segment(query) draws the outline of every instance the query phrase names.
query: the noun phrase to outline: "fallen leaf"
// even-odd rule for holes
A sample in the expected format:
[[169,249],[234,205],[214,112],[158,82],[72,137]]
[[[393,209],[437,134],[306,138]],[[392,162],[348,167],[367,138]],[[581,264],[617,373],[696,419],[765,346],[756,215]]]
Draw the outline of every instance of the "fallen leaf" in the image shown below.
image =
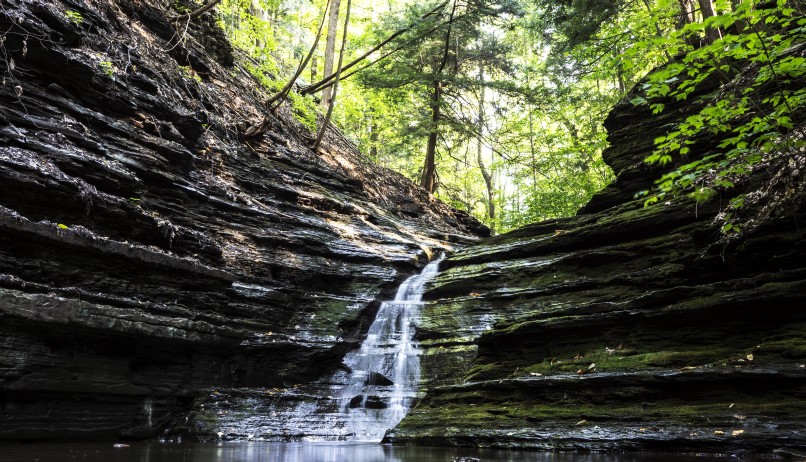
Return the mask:
[[719,430],[715,430],[717,431],[714,431],[714,434],[718,436],[721,436],[725,434],[724,431]]
[[728,407],[729,408],[733,408],[735,405],[735,403],[731,403]]
[[753,361],[754,359],[754,355],[752,354],[747,354],[746,357],[748,361]]
[[738,415],[733,415],[734,418],[738,420],[745,420],[746,418],[746,416],[744,415],[740,415],[736,414]]
[[733,430],[731,433],[732,436],[737,436],[741,435],[746,431],[742,430]]
[[585,356],[580,353],[576,355],[573,359],[578,360],[585,358],[583,357]]
[[691,366],[684,366],[677,370],[682,371],[688,371],[696,369],[695,367]]
[[587,373],[587,371],[583,369],[579,369],[576,373],[577,374],[581,374],[579,375]]
[[588,367],[589,372],[591,370],[592,370],[596,368],[596,364],[595,363],[591,363]]
[[542,376],[543,374],[535,372],[530,373],[531,376]]
[[480,293],[472,292],[469,295],[472,297],[480,297],[481,295]]
[[567,230],[556,229],[555,232],[554,230],[555,235],[560,235],[564,234],[568,232]]
[[587,420],[583,420],[585,419],[581,420],[574,425],[578,426],[583,425],[588,423]]

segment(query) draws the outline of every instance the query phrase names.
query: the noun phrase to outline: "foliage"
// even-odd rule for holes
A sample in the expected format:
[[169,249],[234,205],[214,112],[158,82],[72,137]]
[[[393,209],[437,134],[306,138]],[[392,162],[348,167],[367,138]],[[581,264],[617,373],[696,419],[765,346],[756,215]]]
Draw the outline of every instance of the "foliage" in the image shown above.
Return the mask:
[[179,66],[180,71],[185,78],[191,79],[197,82],[201,82],[202,81],[201,76],[192,69],[192,67],[188,66]]
[[[440,102],[444,119],[439,141],[439,197],[455,207],[465,210],[502,231],[540,219],[571,215],[611,178],[610,170],[602,163],[600,155],[605,143],[600,123],[609,107],[621,96],[611,78],[594,73],[578,77],[568,76],[561,80],[555,79],[556,71],[546,64],[546,50],[550,45],[542,41],[542,35],[528,28],[543,11],[527,8],[529,4],[503,4],[494,10],[507,14],[488,18],[480,14],[454,26],[454,43],[448,57],[446,87]],[[442,57],[446,27],[434,27],[434,23],[421,23],[419,28],[401,39],[400,52],[359,76],[356,87],[362,95],[352,107],[343,101],[338,116],[341,124],[380,164],[393,167],[416,182],[423,162],[425,140],[431,127],[429,84]],[[483,146],[483,157],[495,180],[494,202],[498,215],[491,220],[486,210],[485,184],[474,153],[480,141]],[[387,20],[382,29],[391,31],[428,8],[424,5]],[[481,139],[478,134],[479,87],[488,88],[483,111],[485,115]],[[479,78],[479,67],[484,68],[484,80]]]
[[70,10],[65,11],[65,16],[68,21],[77,26],[79,26],[83,24],[84,19],[81,13],[77,11]]
[[[667,170],[653,191],[643,193],[649,204],[673,195],[686,194],[701,202],[729,188],[771,157],[803,145],[795,134],[806,91],[794,84],[806,71],[804,59],[792,51],[803,42],[804,22],[801,3],[793,0],[715,0],[716,15],[704,18],[697,12],[683,13],[680,0],[451,0],[439,8],[437,2],[355,0],[350,24],[346,62],[390,37],[392,31],[406,30],[344,76],[333,119],[370,159],[417,181],[421,176],[428,138],[436,132],[437,196],[502,231],[542,219],[570,215],[613,178],[600,156],[608,141],[601,124],[611,107],[641,81],[631,101],[659,115],[675,104],[696,104],[697,111],[657,139],[647,161]],[[220,6],[221,23],[233,43],[250,56],[246,66],[270,91],[280,88],[313,43],[318,20],[327,5],[324,0],[223,0]],[[313,130],[317,119],[315,100],[292,92],[289,96],[297,117]],[[714,132],[725,140],[717,151],[702,152],[697,141]],[[314,81],[321,79],[321,48],[304,75]],[[738,75],[752,76],[751,82],[731,83]],[[714,31],[722,31],[721,39],[710,41]],[[730,208],[740,208],[743,201],[735,198]],[[439,13],[423,18],[423,13],[434,9]],[[704,87],[720,89],[705,95]]]
[[112,62],[108,61],[100,61],[98,64],[99,68],[110,78],[113,79],[115,78],[115,74],[117,70],[115,66]]
[[[676,125],[665,135],[655,139],[655,151],[645,160],[651,164],[675,166],[657,181],[655,190],[647,194],[646,204],[652,204],[669,195],[687,194],[698,202],[704,202],[733,187],[761,164],[775,157],[790,155],[803,146],[803,134],[796,129],[797,115],[806,106],[806,90],[796,84],[806,73],[806,60],[801,56],[806,29],[806,19],[801,11],[784,0],[766,3],[746,1],[729,10],[725,1],[716,4],[724,13],[701,22],[689,24],[662,41],[638,44],[636,48],[662,46],[681,54],[679,58],[649,76],[642,89],[645,95],[634,98],[633,104],[648,104],[653,113],[661,113],[669,102],[693,100],[688,104],[697,104],[700,110]],[[722,38],[704,46],[692,49],[688,37],[703,33],[708,28],[720,29]],[[719,135],[722,140],[716,151],[696,152],[698,140],[709,134]],[[698,90],[713,80],[722,84],[718,91],[699,96]],[[723,228],[724,232],[737,232],[739,228],[728,221]],[[743,205],[741,196],[731,202],[731,208],[736,209]],[[734,81],[737,76],[744,78],[738,85]]]
[[[312,98],[300,95],[293,92],[289,94],[294,117],[307,128],[314,133],[317,127],[317,120],[316,105]],[[272,79],[271,73],[266,70],[266,66],[256,61],[244,61],[242,64],[247,71],[270,93],[274,93],[280,90],[283,84],[281,81]]]

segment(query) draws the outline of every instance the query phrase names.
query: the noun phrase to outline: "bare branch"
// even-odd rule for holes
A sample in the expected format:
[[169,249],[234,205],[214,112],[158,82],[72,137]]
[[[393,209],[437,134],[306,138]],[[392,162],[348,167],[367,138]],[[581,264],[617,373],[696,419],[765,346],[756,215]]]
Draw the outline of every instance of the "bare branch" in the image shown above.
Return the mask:
[[208,11],[222,1],[220,0],[209,0],[207,3],[198,9],[188,13],[178,16],[170,18],[170,21],[175,22],[193,19],[198,17]]

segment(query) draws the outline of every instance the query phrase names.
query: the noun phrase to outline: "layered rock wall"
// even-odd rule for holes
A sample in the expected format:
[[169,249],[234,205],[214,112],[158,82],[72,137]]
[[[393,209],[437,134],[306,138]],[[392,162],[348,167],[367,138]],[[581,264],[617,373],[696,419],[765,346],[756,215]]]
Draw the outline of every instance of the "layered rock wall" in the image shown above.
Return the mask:
[[143,437],[182,426],[193,399],[213,387],[280,387],[315,378],[337,367],[344,352],[355,346],[379,304],[435,250],[471,241],[484,227],[438,202],[400,176],[368,163],[334,130],[329,132],[323,149],[317,154],[308,148],[311,136],[284,105],[277,113],[264,108],[266,95],[236,61],[232,50],[209,14],[187,24],[170,24],[168,3],[133,0],[94,2],[4,0],[0,15],[3,84],[0,92],[0,439]]

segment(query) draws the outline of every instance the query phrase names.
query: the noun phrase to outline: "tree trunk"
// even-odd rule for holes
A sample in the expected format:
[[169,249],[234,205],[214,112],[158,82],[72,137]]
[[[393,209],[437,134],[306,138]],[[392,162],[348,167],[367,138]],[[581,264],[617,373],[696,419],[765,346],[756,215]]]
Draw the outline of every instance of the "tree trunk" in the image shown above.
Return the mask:
[[346,51],[348,29],[351,9],[351,0],[347,0],[344,25],[341,45],[337,67],[335,73],[334,83],[332,87],[332,98],[327,107],[327,111],[313,147],[314,152],[318,150],[326,132],[331,119],[334,107],[343,64],[343,58]]
[[438,128],[441,117],[440,106],[441,101],[442,85],[441,81],[436,81],[434,84],[431,102],[432,110],[432,122],[427,143],[426,155],[420,185],[430,193],[434,193],[437,187],[436,176],[435,158],[438,135]]
[[[421,180],[421,186],[431,193],[435,192],[437,188],[435,158],[439,124],[441,117],[440,109],[442,89],[442,82],[438,80],[434,82],[434,89],[432,97],[432,123],[428,140],[425,160]],[[450,40],[454,18],[457,6],[457,0],[454,0],[450,16],[447,24],[448,26],[445,40],[443,57],[440,65],[435,73],[437,76],[441,75],[446,65],[448,57],[450,44]]]
[[311,60],[310,75],[311,81],[315,81],[317,76],[317,67],[318,65],[317,60],[317,56],[313,55]]
[[530,164],[532,176],[532,189],[535,190],[537,189],[537,165],[536,152],[534,140],[534,134],[533,119],[531,103],[527,106],[528,116],[529,137],[530,153]]
[[[269,22],[269,15],[268,13],[257,0],[252,0],[248,9],[249,14],[258,19],[264,22]],[[265,38],[261,35],[255,35],[253,41],[254,39],[254,47],[257,49],[264,49],[266,45]]]
[[624,79],[623,72],[621,64],[617,64],[616,75],[618,88],[619,90],[619,94],[623,95],[626,91],[626,85]]
[[369,135],[370,147],[369,154],[371,159],[376,163],[383,166],[383,164],[378,157],[379,153],[378,146],[379,137],[378,136],[378,125],[376,121],[375,110],[370,106],[369,113],[369,129],[370,133]]
[[[680,14],[678,18],[676,26],[679,31],[687,25],[695,22],[695,7],[692,0],[678,0],[680,7]],[[684,40],[688,45],[696,48],[699,44],[699,37],[695,34],[688,33]]]
[[495,222],[496,217],[495,202],[495,194],[493,177],[484,164],[483,155],[484,111],[485,93],[485,88],[483,85],[484,74],[482,69],[479,70],[479,81],[483,83],[480,89],[477,129],[477,162],[485,182],[487,197],[487,205],[490,231],[492,236],[496,235]]
[[[338,29],[338,20],[340,4],[340,0],[331,0],[329,12],[327,36],[324,57],[324,65],[323,76],[327,77],[333,74],[333,68],[335,53],[335,46]],[[326,109],[329,106],[331,97],[331,87],[326,87],[323,91],[321,101],[321,106]]]
[[[709,18],[716,16],[716,14],[712,0],[698,0],[703,20],[704,21]],[[717,28],[712,28],[710,27],[706,29],[706,40],[708,44],[712,43],[721,38],[721,31]]]
[[682,29],[685,25],[694,23],[694,10],[692,0],[679,0],[679,3],[681,11],[678,21],[677,25],[678,29]]

